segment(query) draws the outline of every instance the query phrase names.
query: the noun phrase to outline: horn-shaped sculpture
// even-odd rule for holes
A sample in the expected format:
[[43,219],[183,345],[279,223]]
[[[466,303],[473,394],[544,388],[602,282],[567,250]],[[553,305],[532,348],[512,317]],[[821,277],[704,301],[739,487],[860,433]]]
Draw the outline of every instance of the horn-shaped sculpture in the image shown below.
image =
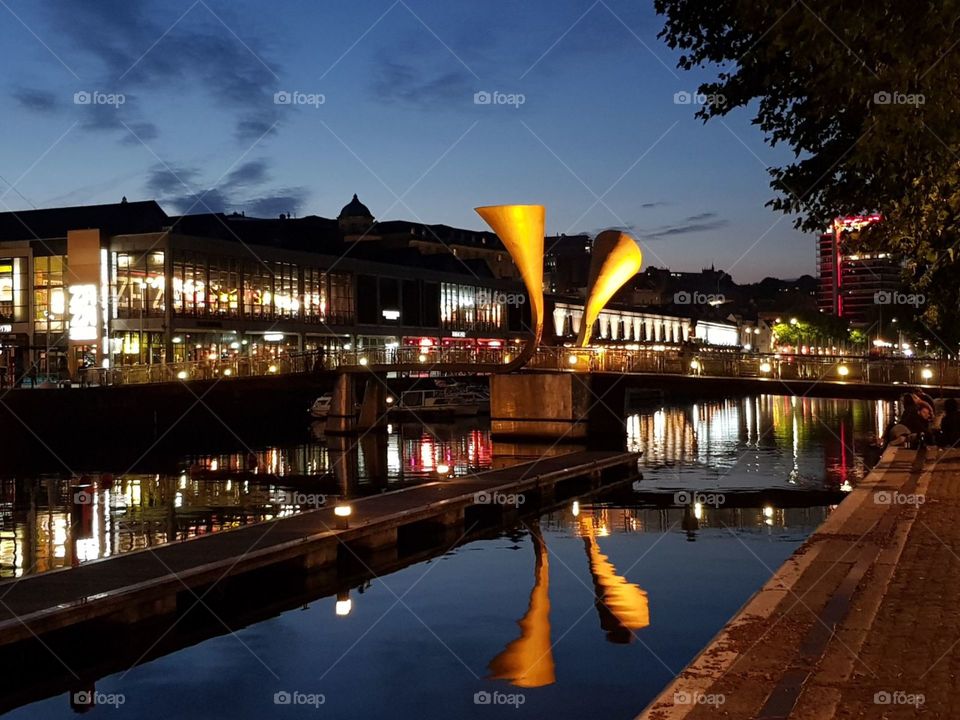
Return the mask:
[[517,357],[500,368],[500,372],[508,372],[521,368],[533,355],[541,341],[544,325],[543,273],[544,247],[545,207],[538,205],[500,205],[474,208],[500,238],[520,272],[528,293],[534,336]]
[[614,230],[605,230],[596,237],[593,246],[586,300],[580,326],[577,343],[578,347],[586,347],[590,341],[594,325],[600,313],[612,296],[634,275],[638,272],[642,264],[642,253],[636,242],[629,234]]

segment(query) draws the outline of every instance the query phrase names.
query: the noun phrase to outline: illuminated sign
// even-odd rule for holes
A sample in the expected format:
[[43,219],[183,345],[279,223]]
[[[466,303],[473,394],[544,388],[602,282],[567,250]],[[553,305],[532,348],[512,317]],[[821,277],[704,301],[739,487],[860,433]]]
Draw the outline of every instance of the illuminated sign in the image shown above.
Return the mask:
[[69,310],[70,318],[69,339],[75,341],[92,341],[98,339],[98,313],[97,288],[95,284],[82,284],[69,287]]
[[0,324],[0,334],[12,333],[13,329],[12,324]]
[[383,317],[388,320],[398,320],[400,317],[400,310],[383,310],[382,313]]
[[466,332],[464,331],[452,331],[451,333],[452,337],[459,338],[465,338],[466,336]]

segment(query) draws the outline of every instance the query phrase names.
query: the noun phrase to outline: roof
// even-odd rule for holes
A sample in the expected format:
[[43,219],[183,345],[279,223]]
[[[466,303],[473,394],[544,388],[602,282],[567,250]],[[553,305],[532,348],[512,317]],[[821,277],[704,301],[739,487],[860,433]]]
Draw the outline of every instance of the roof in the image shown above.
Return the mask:
[[132,234],[159,232],[169,223],[169,217],[154,200],[145,201],[18,211],[0,213],[0,240],[28,240],[66,237],[68,230],[99,228],[107,235]]
[[368,208],[358,198],[357,194],[354,194],[352,200],[346,205],[342,209],[338,217],[340,219],[350,217],[355,217],[372,218],[373,216]]

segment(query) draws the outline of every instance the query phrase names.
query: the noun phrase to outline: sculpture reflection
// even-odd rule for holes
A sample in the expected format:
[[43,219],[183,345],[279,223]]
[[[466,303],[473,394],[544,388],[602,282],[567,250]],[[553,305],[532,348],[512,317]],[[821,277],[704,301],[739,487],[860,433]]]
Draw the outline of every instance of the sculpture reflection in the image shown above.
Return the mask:
[[518,687],[532,688],[553,684],[556,679],[550,632],[549,567],[547,549],[538,523],[534,522],[530,527],[530,533],[536,557],[534,573],[535,579],[526,614],[518,622],[521,636],[508,644],[505,649],[490,662],[491,678],[505,680]]
[[[616,569],[607,556],[601,552],[596,539],[598,533],[592,516],[580,516],[577,529],[583,538],[594,585],[596,599],[595,604],[599,617],[601,627],[606,633],[607,640],[613,643],[624,644],[631,642],[636,631],[646,627],[650,624],[649,606],[647,593],[634,584],[617,574]],[[600,535],[605,534],[601,524]]]

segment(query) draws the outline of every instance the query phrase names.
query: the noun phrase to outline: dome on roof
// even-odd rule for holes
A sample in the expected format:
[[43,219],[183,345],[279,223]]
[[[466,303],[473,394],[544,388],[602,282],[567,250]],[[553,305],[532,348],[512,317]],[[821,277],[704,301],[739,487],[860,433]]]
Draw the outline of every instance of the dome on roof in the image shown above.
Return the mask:
[[352,200],[346,205],[342,209],[337,219],[352,217],[357,218],[374,218],[369,210],[358,198],[357,194],[354,194]]

